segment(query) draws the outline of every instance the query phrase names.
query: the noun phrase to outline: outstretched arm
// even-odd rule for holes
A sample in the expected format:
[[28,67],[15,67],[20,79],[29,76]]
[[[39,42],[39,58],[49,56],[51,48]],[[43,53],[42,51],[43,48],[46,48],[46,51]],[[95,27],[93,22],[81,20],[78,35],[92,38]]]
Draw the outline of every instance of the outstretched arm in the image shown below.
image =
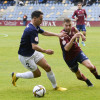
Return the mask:
[[54,36],[59,37],[63,37],[67,36],[65,32],[63,32],[59,33],[59,34],[46,31],[43,33],[42,34],[42,35],[47,36]]

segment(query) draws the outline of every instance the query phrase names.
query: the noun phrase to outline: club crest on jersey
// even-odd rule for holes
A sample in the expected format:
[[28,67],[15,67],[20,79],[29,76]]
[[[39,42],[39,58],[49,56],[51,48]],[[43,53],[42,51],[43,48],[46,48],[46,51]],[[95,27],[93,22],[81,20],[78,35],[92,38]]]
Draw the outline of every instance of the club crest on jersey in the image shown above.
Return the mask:
[[35,41],[38,42],[38,37],[35,37]]
[[66,43],[65,39],[64,41],[63,39],[62,44],[65,45]]

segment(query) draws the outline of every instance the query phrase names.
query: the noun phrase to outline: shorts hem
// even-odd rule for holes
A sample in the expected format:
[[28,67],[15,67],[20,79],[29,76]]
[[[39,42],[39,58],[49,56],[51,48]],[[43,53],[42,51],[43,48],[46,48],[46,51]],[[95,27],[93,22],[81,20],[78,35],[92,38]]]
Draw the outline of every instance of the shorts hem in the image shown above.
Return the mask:
[[80,63],[81,63],[86,60],[90,58],[85,58],[87,59],[83,59]]
[[35,60],[36,65],[43,57],[44,59],[44,56],[40,58],[36,61]]

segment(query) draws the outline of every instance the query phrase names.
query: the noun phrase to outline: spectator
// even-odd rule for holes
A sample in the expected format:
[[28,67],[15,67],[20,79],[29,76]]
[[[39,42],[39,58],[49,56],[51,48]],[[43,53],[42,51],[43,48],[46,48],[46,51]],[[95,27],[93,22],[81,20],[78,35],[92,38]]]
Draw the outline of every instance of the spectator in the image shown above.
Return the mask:
[[93,4],[94,3],[96,3],[96,0],[87,0],[87,5],[89,6]]
[[99,16],[99,21],[100,19],[100,14]]
[[23,26],[26,26],[27,20],[27,15],[24,15],[23,18]]
[[24,3],[21,1],[20,1],[17,3],[21,6],[24,6]]

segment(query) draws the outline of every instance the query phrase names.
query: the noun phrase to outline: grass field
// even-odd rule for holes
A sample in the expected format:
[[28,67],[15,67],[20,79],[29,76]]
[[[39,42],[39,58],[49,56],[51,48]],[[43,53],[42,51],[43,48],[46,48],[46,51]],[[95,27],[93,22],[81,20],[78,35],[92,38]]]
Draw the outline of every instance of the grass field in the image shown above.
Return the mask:
[[[52,67],[52,69],[55,74],[58,85],[61,86],[68,88],[68,91],[62,92],[58,91],[54,91],[50,82],[47,78],[46,74],[44,70],[40,68],[42,75],[40,78],[34,79],[19,79],[17,83],[17,87],[13,87],[11,83],[11,72],[24,72],[28,70],[26,69],[25,69],[18,59],[18,54],[17,54],[19,46],[21,36],[25,27],[4,27],[0,26],[0,100],[38,100],[36,99],[43,100],[100,100],[100,80],[96,80],[92,74],[90,73],[88,69],[81,65],[80,66],[81,71],[85,74],[84,75],[88,77],[94,85],[94,87],[87,87],[86,83],[80,81],[76,79],[75,75],[69,69],[63,60],[62,55],[62,54],[59,43],[59,39],[55,37],[47,37],[39,35],[40,42],[39,45],[44,48],[47,49],[52,49],[55,51],[54,55],[46,55],[45,53],[45,57],[47,61]],[[99,73],[100,73],[100,28],[98,27],[90,27],[92,28],[87,28],[87,36],[86,47],[84,47],[80,44],[84,52],[90,59],[97,68]],[[32,93],[33,88],[35,85],[39,85],[40,84],[46,87],[47,92],[44,98],[35,98]],[[61,31],[62,27],[43,27],[44,30],[55,32],[59,33]],[[7,34],[9,36],[5,37],[4,36],[6,35],[3,34]]]

